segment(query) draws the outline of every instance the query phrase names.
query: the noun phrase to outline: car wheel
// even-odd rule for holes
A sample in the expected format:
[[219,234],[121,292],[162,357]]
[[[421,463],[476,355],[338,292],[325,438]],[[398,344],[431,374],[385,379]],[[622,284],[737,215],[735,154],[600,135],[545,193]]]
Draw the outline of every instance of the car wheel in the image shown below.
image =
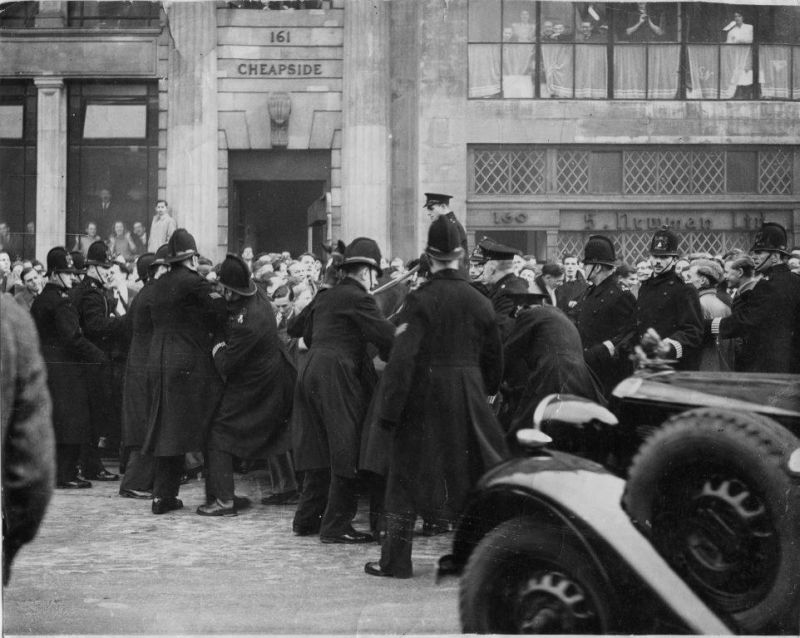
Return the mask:
[[633,521],[671,565],[712,608],[730,615],[744,633],[797,631],[797,609],[800,584],[800,501],[797,488],[785,469],[790,455],[800,443],[789,431],[764,416],[705,408],[693,410],[672,417],[642,445],[630,468],[623,503]]
[[463,631],[467,633],[530,634],[588,634],[607,633],[612,630],[615,604],[612,593],[594,564],[567,531],[551,526],[545,526],[534,518],[517,518],[503,523],[487,534],[473,551],[461,581],[460,592],[460,612]]

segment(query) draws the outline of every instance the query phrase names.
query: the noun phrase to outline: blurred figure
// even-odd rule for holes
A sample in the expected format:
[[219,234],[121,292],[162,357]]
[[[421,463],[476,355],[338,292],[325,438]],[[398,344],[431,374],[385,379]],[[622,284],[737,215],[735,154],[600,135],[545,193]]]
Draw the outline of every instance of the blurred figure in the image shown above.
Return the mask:
[[132,251],[134,255],[143,255],[147,250],[147,236],[143,223],[138,221],[133,223],[132,232],[130,235],[130,240],[133,246]]
[[52,494],[55,471],[55,443],[53,429],[51,399],[48,391],[45,367],[40,350],[38,335],[31,316],[5,294],[0,294],[0,421],[2,425],[2,472],[3,586],[9,583],[12,562],[19,549],[35,537]]
[[5,292],[12,293],[13,279],[11,275],[11,262],[9,254],[7,251],[2,250],[0,253],[0,293]]
[[97,226],[95,222],[89,220],[85,230],[85,234],[78,236],[72,250],[81,252],[85,257],[91,244],[98,240],[97,231]]
[[123,221],[116,221],[113,227],[113,231],[108,241],[109,250],[112,257],[121,256],[126,262],[133,258],[136,249],[136,245],[131,237],[131,233],[125,229]]
[[627,264],[623,264],[617,267],[615,274],[618,282],[621,288],[630,292],[636,297],[639,289],[639,279],[635,268]]

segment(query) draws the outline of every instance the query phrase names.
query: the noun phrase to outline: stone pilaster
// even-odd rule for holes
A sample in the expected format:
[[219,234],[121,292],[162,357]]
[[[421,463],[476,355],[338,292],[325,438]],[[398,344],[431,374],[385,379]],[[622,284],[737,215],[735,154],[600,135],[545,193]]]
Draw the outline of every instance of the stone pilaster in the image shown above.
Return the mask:
[[66,124],[67,108],[66,91],[62,77],[42,77],[33,80],[38,90],[37,113],[37,166],[36,199],[36,257],[44,263],[48,251],[55,246],[64,244],[66,233],[66,177],[67,155],[67,131]]
[[344,9],[342,175],[342,238],[348,243],[358,236],[369,236],[377,241],[384,255],[389,251],[390,131],[389,4],[383,1],[363,0],[347,0]]
[[218,144],[216,26],[216,2],[174,2],[169,5],[167,16],[173,40],[169,57],[169,75],[167,97],[167,155],[166,198],[178,226],[187,228],[195,238],[200,252],[216,261],[221,257],[218,240],[217,200],[218,196],[217,148]]

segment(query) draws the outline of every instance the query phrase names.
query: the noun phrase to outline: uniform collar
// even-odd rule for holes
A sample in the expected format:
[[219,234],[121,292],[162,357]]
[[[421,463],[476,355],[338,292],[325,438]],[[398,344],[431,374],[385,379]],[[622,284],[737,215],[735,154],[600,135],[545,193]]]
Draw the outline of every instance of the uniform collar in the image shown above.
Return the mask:
[[459,271],[454,269],[445,269],[432,274],[430,278],[433,279],[461,280],[466,280],[465,275]]

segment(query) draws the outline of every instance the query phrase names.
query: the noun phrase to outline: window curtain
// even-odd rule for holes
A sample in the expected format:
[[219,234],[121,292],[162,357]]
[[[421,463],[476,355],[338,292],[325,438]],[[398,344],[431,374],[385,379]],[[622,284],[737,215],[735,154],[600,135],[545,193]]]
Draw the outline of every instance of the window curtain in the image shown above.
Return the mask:
[[606,46],[576,45],[575,50],[576,59],[575,70],[575,97],[585,99],[598,99],[607,97],[607,80],[608,74],[607,51]]
[[572,97],[573,74],[572,57],[572,44],[549,44],[541,46],[542,56],[542,69],[544,76],[544,82],[541,87],[541,97],[562,97],[567,98]]
[[791,48],[787,46],[760,46],[759,51],[759,75],[761,87],[761,94],[763,98],[789,99],[790,77],[790,64]]
[[673,99],[677,97],[678,81],[678,72],[680,53],[680,44],[668,45],[616,45],[614,52],[614,70],[615,74],[614,97],[626,99]]
[[500,94],[500,47],[496,45],[486,44],[470,45],[468,54],[469,72],[469,98],[485,98]]
[[508,45],[503,48],[503,97],[510,98],[534,98],[533,74],[535,70],[535,48],[530,45]]
[[[717,45],[688,45],[687,50],[689,63],[690,83],[686,95],[691,99],[714,99],[718,98],[719,62]],[[723,92],[727,88],[723,85]]]
[[752,86],[753,81],[751,45],[733,45],[721,45],[721,81],[720,98],[727,99],[734,97],[737,86]]

